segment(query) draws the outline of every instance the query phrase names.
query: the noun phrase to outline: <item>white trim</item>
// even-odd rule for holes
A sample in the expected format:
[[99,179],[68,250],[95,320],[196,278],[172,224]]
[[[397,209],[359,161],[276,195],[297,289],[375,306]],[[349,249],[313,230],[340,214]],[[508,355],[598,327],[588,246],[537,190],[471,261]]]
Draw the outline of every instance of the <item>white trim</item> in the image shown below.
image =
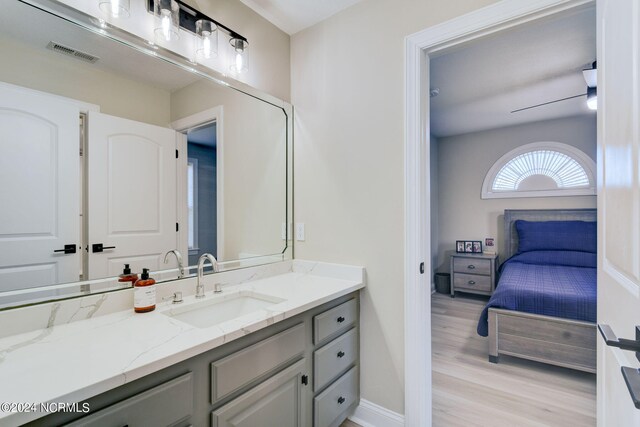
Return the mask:
[[[541,141],[523,145],[510,151],[498,159],[489,170],[484,179],[482,186],[481,199],[507,198],[536,197],[574,196],[591,195],[596,195],[596,165],[593,159],[581,150],[570,145],[564,143],[548,141]],[[589,187],[577,188],[561,188],[554,190],[520,191],[493,191],[492,187],[495,179],[499,171],[511,160],[520,155],[529,152],[539,150],[547,150],[556,151],[566,155],[577,161],[586,173],[590,184]]]
[[563,11],[592,4],[594,0],[503,0],[491,5],[409,36],[405,40],[405,199],[405,264],[404,268],[405,318],[405,423],[409,426],[430,426],[432,417],[430,304],[431,290],[424,277],[419,272],[420,263],[425,262],[425,271],[431,271],[430,236],[429,220],[431,207],[428,196],[429,168],[428,156],[430,143],[428,66],[429,54],[512,27]]
[[356,408],[353,415],[348,418],[363,427],[405,427],[405,417],[402,415],[387,409],[374,403],[364,399],[360,399],[360,403]]
[[[218,260],[224,260],[224,173],[224,155],[223,106],[217,106],[175,121],[170,124],[172,128],[181,133],[185,133],[189,130],[211,122],[216,122],[216,180],[217,184],[216,195],[217,249],[217,256]],[[186,176],[186,160],[183,167],[185,168],[178,172]],[[186,222],[187,218],[184,215],[179,222]]]

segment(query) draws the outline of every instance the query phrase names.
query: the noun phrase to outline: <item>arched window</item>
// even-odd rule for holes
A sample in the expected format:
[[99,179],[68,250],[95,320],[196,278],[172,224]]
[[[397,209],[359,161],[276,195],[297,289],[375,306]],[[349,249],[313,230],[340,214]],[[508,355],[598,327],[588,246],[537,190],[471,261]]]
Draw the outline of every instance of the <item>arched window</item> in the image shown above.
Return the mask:
[[511,151],[499,159],[488,172],[483,183],[482,192],[482,199],[497,198],[536,197],[590,195],[596,195],[595,174],[595,162],[583,152],[569,145],[556,142],[536,142],[519,147]]

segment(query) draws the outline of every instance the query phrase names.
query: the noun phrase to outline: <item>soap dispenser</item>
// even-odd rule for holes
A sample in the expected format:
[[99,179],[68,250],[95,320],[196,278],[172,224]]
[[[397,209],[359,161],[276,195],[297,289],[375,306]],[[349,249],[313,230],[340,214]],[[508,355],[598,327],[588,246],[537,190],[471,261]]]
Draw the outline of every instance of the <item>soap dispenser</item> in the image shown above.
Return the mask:
[[124,266],[123,273],[119,275],[118,282],[124,287],[126,287],[133,286],[138,279],[138,275],[132,272],[129,264],[125,264]]
[[134,311],[137,313],[143,313],[155,310],[156,306],[156,283],[154,279],[149,277],[149,269],[144,268],[142,273],[140,279],[135,282],[134,287]]

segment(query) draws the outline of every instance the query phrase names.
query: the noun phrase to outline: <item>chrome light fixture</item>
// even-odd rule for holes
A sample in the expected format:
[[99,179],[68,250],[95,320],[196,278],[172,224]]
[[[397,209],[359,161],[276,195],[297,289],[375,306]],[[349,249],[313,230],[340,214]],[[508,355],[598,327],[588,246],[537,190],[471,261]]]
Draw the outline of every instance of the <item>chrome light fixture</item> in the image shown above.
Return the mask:
[[248,57],[247,52],[248,42],[246,38],[219,22],[207,16],[180,0],[146,0],[147,10],[156,17],[155,34],[157,41],[170,41],[179,38],[179,29],[195,35],[195,43],[192,61],[196,62],[216,57],[218,53],[218,33],[224,33],[224,37],[228,37],[231,52],[228,67],[234,74],[248,71]]
[[154,6],[155,26],[154,30],[156,41],[163,40],[168,42],[179,39],[179,11],[180,9],[178,3],[174,0],[154,0]]
[[129,17],[130,12],[130,0],[99,0],[99,6],[100,10],[107,15],[113,18],[123,18]]
[[196,60],[201,59],[209,59],[217,56],[218,50],[218,38],[217,25],[212,21],[205,19],[200,19],[196,21]]
[[233,49],[230,66],[229,67],[232,72],[237,73],[242,73],[248,71],[248,57],[247,53],[248,43],[246,40],[239,38],[230,38],[230,44]]

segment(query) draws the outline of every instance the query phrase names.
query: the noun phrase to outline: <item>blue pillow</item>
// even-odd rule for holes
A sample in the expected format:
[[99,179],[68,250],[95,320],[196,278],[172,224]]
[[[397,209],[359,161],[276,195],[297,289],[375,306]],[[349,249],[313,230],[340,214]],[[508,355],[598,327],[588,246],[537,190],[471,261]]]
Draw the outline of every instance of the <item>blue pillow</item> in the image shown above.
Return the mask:
[[568,266],[590,268],[597,268],[597,256],[595,253],[575,251],[531,251],[518,254],[510,258],[507,262],[517,262],[525,264],[546,265]]
[[586,252],[593,253],[597,252],[597,222],[573,221],[555,221],[535,222],[520,220],[516,220],[515,225],[518,235],[518,253],[534,251],[545,251],[549,250]]

